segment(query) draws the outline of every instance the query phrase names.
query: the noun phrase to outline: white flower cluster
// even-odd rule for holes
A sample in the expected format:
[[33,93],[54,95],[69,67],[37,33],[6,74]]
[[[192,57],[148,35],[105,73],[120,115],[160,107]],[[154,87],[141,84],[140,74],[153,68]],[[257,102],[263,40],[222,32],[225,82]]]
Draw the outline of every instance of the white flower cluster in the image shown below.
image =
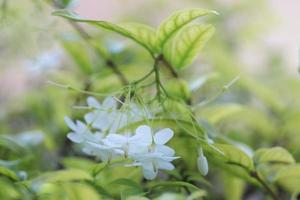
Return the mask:
[[117,108],[117,101],[111,97],[107,97],[101,105],[96,99],[89,97],[87,101],[89,107],[93,108],[93,111],[85,115],[85,123],[78,120],[74,122],[69,118],[65,116],[65,121],[66,123],[72,131],[67,136],[70,140],[83,146],[83,150],[86,154],[100,157],[101,160],[106,162],[114,159],[123,157],[133,161],[125,166],[142,166],[144,177],[150,180],[156,177],[159,169],[168,170],[173,170],[174,166],[171,162],[177,158],[173,149],[165,145],[173,136],[174,134],[172,130],[168,128],[160,130],[154,134],[151,128],[146,125],[142,125],[137,128],[134,133],[130,133],[122,134],[118,133],[118,129],[123,128],[126,124],[141,120],[143,116],[139,114],[139,110],[138,106],[132,103],[128,105],[125,111]]

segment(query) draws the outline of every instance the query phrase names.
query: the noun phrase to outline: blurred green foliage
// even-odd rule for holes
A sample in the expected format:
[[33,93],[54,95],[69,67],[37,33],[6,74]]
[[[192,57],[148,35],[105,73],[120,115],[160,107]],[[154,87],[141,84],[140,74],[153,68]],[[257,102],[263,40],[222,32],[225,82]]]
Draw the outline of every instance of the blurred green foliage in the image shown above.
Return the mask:
[[[237,55],[244,43],[257,41],[259,36],[272,24],[273,17],[266,4],[261,1],[242,1],[228,7],[214,0],[207,0],[199,6],[197,1],[187,1],[187,4],[199,7],[208,7],[218,11],[220,16],[208,17],[205,21],[214,25],[216,30],[214,35],[201,53],[201,57],[188,68],[179,69],[192,63],[188,60],[200,52],[195,50],[195,55],[185,55],[183,64],[179,62],[181,52],[173,45],[185,45],[178,42],[174,44],[167,43],[163,49],[152,44],[151,29],[134,25],[121,25],[115,29],[127,37],[138,41],[146,50],[130,41],[111,33],[76,25],[77,23],[51,16],[51,12],[58,8],[67,8],[72,1],[31,1],[22,2],[2,0],[0,30],[0,56],[12,60],[23,59],[43,51],[54,43],[64,50],[64,60],[59,67],[52,71],[47,69],[42,72],[41,80],[23,95],[8,102],[1,102],[0,125],[0,198],[4,200],[15,199],[139,199],[224,199],[233,200],[254,198],[262,200],[266,188],[263,184],[270,185],[270,190],[275,192],[279,199],[296,198],[300,190],[300,170],[298,162],[300,158],[300,100],[300,81],[295,72],[288,71],[281,55],[272,51],[266,52],[268,63],[261,66],[249,66],[257,70],[251,73]],[[177,138],[170,143],[181,159],[175,161],[176,170],[162,173],[160,180],[145,181],[139,169],[117,166],[109,168],[98,160],[84,155],[77,146],[68,141],[66,137],[68,130],[63,121],[65,115],[81,119],[84,111],[75,107],[85,105],[86,96],[101,94],[121,95],[125,82],[134,82],[148,73],[152,68],[152,56],[163,51],[181,78],[174,78],[168,69],[161,68],[163,84],[173,100],[163,102],[170,113],[162,116],[167,117],[153,123],[160,127],[173,127]],[[197,149],[199,144],[203,145],[209,162],[210,170],[208,176],[204,177],[197,171]],[[201,134],[211,137],[220,153],[205,143],[194,140]],[[190,123],[190,112],[182,102],[189,103],[199,125],[199,129],[194,130],[194,123]],[[0,71],[4,71],[6,65],[17,64],[2,58]],[[181,126],[171,116],[172,112],[182,117]],[[144,29],[148,37],[137,37],[137,29]],[[138,89],[139,97],[149,98],[149,94],[142,89]],[[232,28],[232,23],[241,18],[242,22]],[[115,65],[122,72],[123,80],[115,69]],[[146,17],[144,12],[139,14],[142,20]],[[168,4],[160,5],[161,11]],[[258,12],[258,4],[264,12]],[[147,83],[151,84],[154,80],[150,78]],[[182,43],[192,43],[195,41],[185,41]]]

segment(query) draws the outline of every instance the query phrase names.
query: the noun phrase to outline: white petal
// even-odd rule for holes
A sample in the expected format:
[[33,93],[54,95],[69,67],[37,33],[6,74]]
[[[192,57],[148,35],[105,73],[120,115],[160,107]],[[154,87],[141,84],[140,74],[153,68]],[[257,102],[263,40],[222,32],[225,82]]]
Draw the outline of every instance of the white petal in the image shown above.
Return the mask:
[[123,165],[126,167],[133,167],[142,166],[142,163],[138,162],[135,162],[127,164]]
[[160,161],[165,161],[170,162],[176,159],[180,158],[181,157],[171,156],[164,156],[161,154],[158,156],[156,156],[156,159]]
[[75,124],[69,117],[65,116],[64,119],[64,120],[67,125],[71,130],[76,131],[77,127]]
[[165,161],[161,161],[157,162],[157,165],[159,169],[168,170],[173,170],[175,168],[173,164],[169,162]]
[[111,123],[110,131],[113,132],[117,132],[118,130],[119,129],[125,126],[126,125],[127,125],[128,120],[127,115],[126,115],[122,113],[118,112],[117,114],[112,116],[113,117],[115,117],[109,120],[114,123]]
[[165,145],[155,145],[154,150],[155,152],[163,154],[165,156],[171,157],[175,155],[175,151],[171,148]]
[[92,125],[93,127],[101,130],[101,131],[105,131],[108,130],[108,129],[111,125],[113,121],[110,116],[111,115],[103,112],[96,112],[94,118],[93,124]]
[[141,139],[141,142],[146,143],[144,144],[148,145],[152,144],[152,135],[151,128],[149,126],[145,125],[143,125],[139,126],[136,130],[136,134],[135,136],[139,139]]
[[139,126],[136,131],[136,134],[130,138],[130,142],[133,144],[138,144],[140,146],[150,146],[152,143],[152,139],[151,128],[147,126]]
[[72,141],[76,143],[80,143],[84,142],[84,140],[80,135],[73,132],[70,133],[66,136]]
[[85,146],[82,150],[83,152],[89,155],[95,155],[95,152],[92,150],[94,149],[89,146]]
[[209,169],[208,166],[208,162],[205,156],[203,154],[199,156],[197,160],[197,166],[199,171],[203,176],[207,175]]
[[115,109],[117,107],[117,103],[115,99],[112,97],[106,97],[103,102],[102,105],[104,109]]
[[123,146],[127,141],[127,137],[119,134],[110,134],[105,138],[107,139],[103,140],[107,145],[119,147]]
[[94,139],[97,141],[101,141],[99,140],[103,139],[103,137],[104,137],[102,133],[98,132],[97,131],[94,135]]
[[101,106],[99,102],[93,97],[88,97],[87,99],[87,103],[89,107],[96,108],[100,108]]
[[88,146],[95,149],[96,150],[103,151],[107,151],[112,149],[112,148],[105,145],[100,144],[91,142],[86,142],[86,146]]
[[154,171],[150,170],[143,170],[143,172],[145,179],[150,180],[156,179],[154,178],[157,176],[157,172],[156,172],[153,170]]
[[143,146],[139,145],[129,144],[128,149],[128,155],[129,157],[133,157],[137,154],[143,154],[147,153],[149,148],[147,147],[149,146]]
[[155,144],[164,144],[168,142],[173,136],[174,134],[172,130],[168,128],[164,129],[163,129],[157,132],[154,136],[154,140]]
[[82,132],[86,132],[88,129],[85,123],[82,122],[78,120],[76,120],[77,128],[77,130],[75,131]]
[[157,175],[157,170],[155,170],[152,162],[146,162],[148,163],[144,163],[142,164],[143,170],[143,172],[145,179],[149,180],[153,180]]
[[88,113],[84,116],[85,122],[89,124],[93,122],[94,120],[95,122],[95,114],[93,112],[89,112],[91,113]]
[[103,162],[107,162],[110,158],[110,154],[111,156],[110,152],[101,151],[97,151],[93,153],[95,154],[94,155],[99,157]]

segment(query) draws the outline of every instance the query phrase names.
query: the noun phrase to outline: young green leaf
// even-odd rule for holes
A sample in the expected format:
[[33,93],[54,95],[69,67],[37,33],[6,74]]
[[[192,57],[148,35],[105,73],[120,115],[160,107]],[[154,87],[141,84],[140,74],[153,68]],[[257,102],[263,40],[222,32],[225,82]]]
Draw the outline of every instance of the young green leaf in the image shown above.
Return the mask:
[[102,200],[101,196],[99,195],[99,191],[97,190],[91,185],[85,183],[75,182],[62,182],[64,183],[56,184],[48,184],[43,187],[39,190],[37,192],[40,200],[56,200],[60,199],[79,200],[87,199],[92,200]]
[[300,164],[296,164],[294,165],[288,166],[280,170],[274,177],[273,181],[284,187],[287,190],[292,193],[295,192],[299,192],[300,190]]
[[129,187],[133,189],[138,193],[142,193],[143,191],[143,189],[139,184],[132,180],[131,179],[121,178],[122,179],[118,179],[111,182],[110,184],[114,184],[121,185]]
[[184,28],[171,40],[167,43],[163,49],[163,54],[166,60],[173,66],[178,69],[183,68],[192,63],[196,58],[198,54],[213,34],[214,32],[214,27],[211,25],[203,25],[195,24]]
[[57,4],[57,6],[59,6],[61,8],[66,8],[70,5],[72,4],[73,0],[56,0],[53,2]]
[[252,170],[253,168],[253,163],[250,157],[244,152],[238,148],[232,145],[224,144],[215,144],[215,146],[223,152],[225,156],[225,161],[226,159],[227,163],[242,167],[243,168],[247,170]]
[[112,31],[131,39],[139,44],[145,48],[149,51],[152,56],[157,50],[155,46],[155,32],[152,28],[145,25],[132,23],[133,24],[127,24],[119,25],[109,22],[105,21],[91,20],[82,18],[77,14],[74,12],[67,10],[60,10],[53,12],[53,15],[63,17],[73,21],[86,23]]
[[201,190],[201,189],[194,185],[190,183],[182,181],[162,181],[157,183],[156,183],[150,188],[154,189],[152,188],[163,187],[185,187],[196,190]]
[[195,8],[197,9],[192,9],[180,11],[177,12],[172,15],[164,21],[162,22],[157,31],[157,35],[158,45],[162,48],[170,38],[175,35],[175,33],[188,23],[200,17],[211,14],[218,14],[216,11],[203,9]]
[[295,163],[295,160],[291,154],[285,149],[281,147],[275,147],[271,148],[262,148],[257,150],[254,155],[253,160],[255,164],[270,163],[274,163],[293,164]]
[[49,183],[58,182],[64,182],[80,180],[91,180],[93,179],[91,175],[87,172],[82,170],[76,169],[69,169],[67,170],[62,170],[45,173],[38,177],[34,179],[32,183],[35,184]]
[[1,175],[5,176],[14,181],[18,181],[19,179],[16,173],[13,171],[5,167],[1,167],[0,165],[0,177]]
[[146,45],[151,51],[153,53],[157,53],[159,50],[158,46],[157,48],[156,36],[156,32],[154,28],[150,26],[144,24],[136,23],[121,23],[119,25],[127,30],[138,40],[142,43]]

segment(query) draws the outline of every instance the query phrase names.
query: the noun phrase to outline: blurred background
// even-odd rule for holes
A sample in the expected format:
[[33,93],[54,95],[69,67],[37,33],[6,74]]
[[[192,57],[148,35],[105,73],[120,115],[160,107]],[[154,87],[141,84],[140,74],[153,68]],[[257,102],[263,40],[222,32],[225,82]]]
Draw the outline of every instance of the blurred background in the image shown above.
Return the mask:
[[[67,2],[63,6],[56,4],[56,8],[49,0],[0,0],[0,142],[0,159],[9,162],[4,164],[19,170],[27,170],[29,177],[46,170],[60,169],[62,165],[62,157],[75,154],[66,142],[65,137],[68,130],[63,121],[64,116],[82,116],[79,110],[74,109],[73,105],[83,105],[86,97],[67,89],[70,87],[97,92],[110,92],[121,87],[120,83],[113,73],[105,67],[105,60],[94,55],[74,26],[64,19],[50,15],[59,7],[64,7],[75,11],[85,18],[104,20],[115,22],[138,22],[157,27],[162,20],[176,10],[194,7],[210,8],[219,12],[219,16],[200,19],[216,26],[216,33],[191,68],[180,71],[181,77],[187,81],[192,92],[194,105],[209,98],[220,92],[223,87],[236,77],[241,77],[229,90],[220,95],[206,107],[196,109],[197,116],[207,120],[221,133],[236,141],[241,142],[253,148],[281,145],[295,155],[296,160],[300,161],[300,101],[299,58],[300,32],[300,0],[245,0],[241,1],[231,0],[153,0],[149,1],[135,0],[94,0],[56,1],[54,2]],[[81,24],[80,27],[94,39],[96,43],[112,55],[114,60],[130,81],[135,80],[148,70],[153,63],[148,54],[131,42],[110,32]],[[21,157],[17,164],[10,162]],[[211,194],[217,196],[221,191]],[[12,140],[17,147],[12,146]]]
[[[114,22],[131,21],[145,22],[156,27],[162,19],[173,11],[184,8],[195,7],[204,7],[214,9],[220,12],[220,18],[226,22],[217,31],[232,37],[236,34],[243,35],[236,39],[236,58],[243,64],[242,68],[251,71],[261,71],[268,63],[270,55],[277,55],[283,60],[284,69],[292,74],[296,74],[299,59],[300,27],[299,12],[300,2],[296,0],[283,1],[279,0],[247,1],[221,0],[186,1],[168,0],[161,1],[157,0],[150,1],[128,0],[121,1],[115,0],[87,0],[83,1],[77,0],[69,6],[85,18],[109,20]],[[32,87],[38,82],[45,78],[44,73],[65,66],[61,63],[68,59],[56,39],[57,33],[69,28],[58,23],[62,21],[51,15],[52,8],[44,2],[24,0],[22,2],[11,0],[2,2],[1,16],[0,49],[0,98],[1,112],[4,113],[5,104],[11,99],[15,99]]]

